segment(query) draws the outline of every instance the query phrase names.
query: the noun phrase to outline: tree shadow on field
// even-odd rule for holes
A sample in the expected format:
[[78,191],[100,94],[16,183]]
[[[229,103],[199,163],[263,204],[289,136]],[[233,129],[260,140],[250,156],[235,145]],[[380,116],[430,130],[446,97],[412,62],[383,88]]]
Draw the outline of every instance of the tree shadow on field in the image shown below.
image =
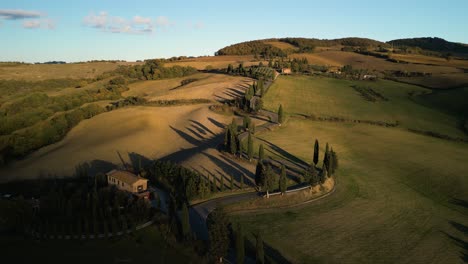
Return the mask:
[[308,167],[310,165],[309,164],[281,148],[274,144],[266,140],[258,138],[258,140],[262,141],[271,149],[281,156],[286,160],[290,162],[295,164],[296,166],[301,167],[304,169]]
[[[290,264],[291,262],[286,259],[280,252],[264,241],[263,242],[264,248],[264,252],[266,263],[272,263],[269,259],[274,261],[273,263],[284,264]],[[254,260],[256,257],[256,251],[255,238],[257,234],[252,233],[253,237],[254,237],[254,241],[252,241],[248,239],[245,240],[246,252],[246,256],[250,256],[249,257]]]
[[449,221],[449,222],[453,228],[457,230],[457,233],[462,233],[460,238],[460,234],[457,236],[444,232],[443,232],[447,237],[451,239],[453,243],[461,249],[460,253],[460,257],[463,262],[468,263],[468,241],[463,238],[464,237],[468,237],[468,226],[465,225],[457,222],[451,221]]
[[93,175],[93,176],[100,173],[106,173],[114,169],[118,168],[118,166],[117,165],[107,161],[101,160],[94,160],[92,161],[83,163],[77,166],[78,167],[80,166],[81,168],[86,170],[88,174],[89,175]]
[[468,201],[456,198],[452,198],[450,201],[452,204],[462,207],[466,209],[468,209]]
[[138,153],[132,152],[127,154],[130,160],[131,165],[135,173],[140,171],[148,165],[151,164],[152,160]]
[[219,128],[223,128],[223,129],[225,128],[225,124],[221,123],[222,122],[216,121],[216,120],[212,118],[208,118],[209,121],[213,124]]

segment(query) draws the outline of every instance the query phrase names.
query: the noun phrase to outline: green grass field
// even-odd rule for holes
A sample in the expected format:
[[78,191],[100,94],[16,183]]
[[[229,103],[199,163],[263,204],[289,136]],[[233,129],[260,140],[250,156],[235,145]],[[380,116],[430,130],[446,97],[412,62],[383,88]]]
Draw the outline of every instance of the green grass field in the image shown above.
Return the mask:
[[263,230],[266,243],[278,250],[293,263],[378,263],[461,263],[460,248],[454,239],[466,239],[466,235],[456,229],[468,225],[468,209],[456,204],[453,199],[468,200],[468,184],[466,160],[468,153],[468,144],[450,142],[414,134],[395,128],[387,128],[358,124],[329,123],[290,119],[287,125],[273,132],[261,135],[259,137],[275,147],[267,147],[266,151],[289,153],[307,162],[311,162],[314,138],[320,139],[322,151],[325,142],[329,142],[339,155],[340,167],[337,176],[337,191],[331,196],[321,201],[298,209],[280,210],[276,213],[235,216],[235,221],[241,221],[249,231]]
[[[420,93],[428,92],[429,90],[415,86],[383,80],[374,82],[366,81],[351,81],[328,78],[301,76],[281,76],[270,88],[265,98],[265,107],[272,111],[277,111],[279,104],[283,105],[285,112],[289,114],[302,114],[328,117],[333,116],[355,119],[391,122],[399,121],[400,127],[432,131],[457,137],[466,137],[457,127],[458,119],[432,108],[417,104],[409,98],[409,92]],[[353,85],[370,87],[390,100],[387,101],[368,102],[350,86]]]
[[[406,128],[433,130],[452,135],[463,135],[456,125],[456,118],[442,112],[432,105],[424,106],[413,101],[408,96],[409,91],[426,92],[422,88],[385,81],[360,83],[333,79],[291,76],[279,78],[265,97],[265,107],[275,111],[281,102],[288,114],[303,114],[321,116],[340,116],[353,119],[400,121],[400,127],[391,128],[346,122],[342,123],[314,121],[292,116],[288,117],[286,124],[271,132],[257,135],[256,143],[263,142],[266,154],[311,163],[314,140],[319,139],[322,155],[327,141],[339,155],[339,166],[336,192],[327,198],[299,208],[278,210],[273,213],[234,215],[233,222],[241,221],[249,232],[250,239],[254,241],[252,233],[262,230],[267,245],[272,247],[293,263],[462,263],[467,260],[466,243],[468,236],[468,164],[468,144],[440,139],[411,133]],[[356,84],[370,86],[390,100],[373,103],[366,101],[350,86]],[[434,103],[444,100],[433,98]]]

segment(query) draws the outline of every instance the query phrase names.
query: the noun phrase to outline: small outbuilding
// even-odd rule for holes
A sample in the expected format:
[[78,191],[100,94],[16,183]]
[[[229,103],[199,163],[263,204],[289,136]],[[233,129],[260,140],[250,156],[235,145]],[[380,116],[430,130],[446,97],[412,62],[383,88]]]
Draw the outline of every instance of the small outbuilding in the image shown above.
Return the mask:
[[283,68],[281,72],[282,74],[286,75],[290,75],[292,72],[290,68]]

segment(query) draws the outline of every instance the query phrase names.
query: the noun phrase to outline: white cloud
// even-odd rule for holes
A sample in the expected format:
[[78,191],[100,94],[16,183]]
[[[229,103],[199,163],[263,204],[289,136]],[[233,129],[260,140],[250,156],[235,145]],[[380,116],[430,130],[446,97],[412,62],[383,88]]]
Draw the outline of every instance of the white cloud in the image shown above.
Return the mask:
[[55,29],[55,23],[53,20],[49,19],[42,19],[38,20],[27,20],[22,23],[23,28],[30,29],[37,29],[42,28],[51,30]]
[[93,13],[85,17],[83,21],[85,25],[96,28],[105,28],[107,24],[108,20],[108,16],[107,12],[101,12],[97,15]]
[[133,19],[133,23],[136,24],[147,24],[147,25],[152,23],[152,22],[151,18],[147,18],[139,16],[135,16]]
[[38,18],[44,16],[41,12],[35,11],[20,10],[16,10],[0,9],[0,18],[2,18],[8,20],[14,20],[25,19]]
[[86,26],[100,29],[105,32],[116,33],[141,34],[146,34],[154,32],[155,26],[166,27],[172,24],[167,17],[159,17],[154,21],[150,17],[135,16],[131,19],[127,19],[122,17],[115,16],[111,16],[106,12],[101,12],[98,14],[91,13],[83,19],[83,24]]
[[33,29],[40,28],[41,26],[41,22],[38,20],[28,20],[23,22],[23,27],[29,29]]

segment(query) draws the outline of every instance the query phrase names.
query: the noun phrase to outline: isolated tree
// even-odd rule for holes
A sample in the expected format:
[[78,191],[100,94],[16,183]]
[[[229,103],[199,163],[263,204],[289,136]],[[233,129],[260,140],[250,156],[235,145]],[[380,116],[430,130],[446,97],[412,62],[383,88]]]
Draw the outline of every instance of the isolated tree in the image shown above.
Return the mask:
[[245,130],[250,130],[251,122],[251,121],[250,117],[246,115],[245,117],[244,115],[243,121],[243,125]]
[[267,163],[266,168],[264,171],[264,176],[263,176],[265,180],[264,189],[268,191],[272,191],[274,186],[274,180],[275,176],[273,171],[269,163],[268,165]]
[[183,238],[186,240],[188,240],[190,236],[190,226],[189,213],[188,208],[186,203],[183,203],[182,210],[181,220],[182,232]]
[[259,264],[263,264],[265,263],[264,254],[264,248],[263,239],[260,231],[257,235],[256,238],[256,263]]
[[329,147],[328,143],[326,143],[326,147],[325,149],[323,163],[326,167],[328,169],[329,169],[328,164],[329,166],[328,158],[329,160]]
[[[230,153],[234,155],[235,154],[236,154],[238,148],[236,143],[237,143],[236,135],[235,134],[231,132],[230,135]],[[232,129],[231,130],[232,132]]]
[[315,165],[316,166],[318,162],[319,158],[319,143],[317,139],[315,140],[314,149],[313,162]]
[[264,83],[263,79],[260,79],[258,82],[257,90],[260,91],[260,97],[263,97],[264,93]]
[[338,158],[336,152],[332,149],[331,148],[330,154],[330,158],[332,161],[332,165],[330,169],[331,169],[333,175],[338,168]]
[[261,160],[257,162],[255,177],[255,183],[261,190],[265,183],[265,167]]
[[287,186],[286,170],[284,164],[282,164],[281,168],[281,172],[279,181],[280,191],[284,194],[286,192]]
[[224,137],[224,144],[226,151],[229,150],[230,150],[229,141],[230,143],[230,128],[228,127],[226,127]]
[[240,189],[243,189],[244,187],[244,176],[242,173],[240,181]]
[[280,105],[278,109],[278,123],[281,125],[284,121],[284,117],[283,108],[281,104]]
[[229,64],[227,70],[227,72],[228,74],[232,73],[233,69],[233,66],[230,64]]
[[264,151],[263,144],[260,144],[259,149],[259,162],[263,162],[264,158],[265,160]]
[[332,147],[328,154],[328,160],[327,158],[328,164],[327,168],[328,174],[328,175],[330,178],[333,174],[333,169],[334,163],[333,165],[332,151]]
[[225,176],[221,175],[220,186],[220,191],[223,192],[225,187],[224,184],[224,177]]
[[249,131],[248,138],[248,142],[247,153],[249,161],[251,161],[253,157],[253,141],[251,133]]
[[309,182],[311,186],[316,186],[318,184],[319,180],[318,174],[317,170],[316,170],[314,165],[311,165],[309,169],[310,177],[310,182]]
[[238,130],[238,126],[235,118],[233,118],[231,122],[231,124],[232,132],[237,135]]
[[229,232],[228,228],[229,222],[227,216],[222,207],[218,207],[208,216],[207,223],[209,242],[209,252],[213,259],[219,262],[222,262],[222,258],[227,254],[229,247]]
[[245,257],[245,244],[243,230],[241,223],[238,223],[237,225],[237,229],[235,233],[235,238],[236,258],[236,263],[244,263]]

